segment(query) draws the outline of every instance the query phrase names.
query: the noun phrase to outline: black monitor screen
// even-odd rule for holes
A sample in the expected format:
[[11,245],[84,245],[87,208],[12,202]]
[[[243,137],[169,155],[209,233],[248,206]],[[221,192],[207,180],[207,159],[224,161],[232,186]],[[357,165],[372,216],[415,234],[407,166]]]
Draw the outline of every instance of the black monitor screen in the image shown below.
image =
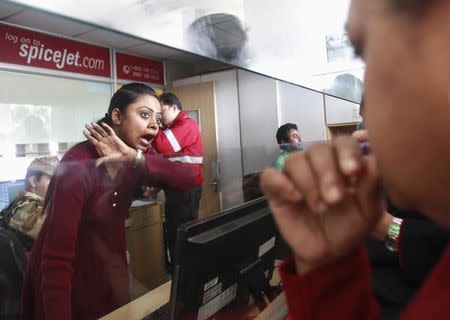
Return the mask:
[[277,232],[266,201],[259,199],[202,220],[192,222],[180,227],[177,234],[176,261],[172,283],[170,319],[196,319],[201,320],[213,318],[218,319],[242,319],[249,310],[250,301],[264,303],[264,293],[269,293],[270,289],[269,280],[272,275],[275,257],[274,251]]

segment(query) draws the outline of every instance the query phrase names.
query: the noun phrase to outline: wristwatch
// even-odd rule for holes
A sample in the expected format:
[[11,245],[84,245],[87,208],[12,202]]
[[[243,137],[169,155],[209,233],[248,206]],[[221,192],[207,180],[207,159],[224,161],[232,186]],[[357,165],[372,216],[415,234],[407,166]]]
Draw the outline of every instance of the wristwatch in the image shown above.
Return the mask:
[[142,158],[142,152],[143,154],[142,150],[138,149],[136,149],[137,153],[136,156],[133,161],[132,166],[134,168],[136,168],[141,160]]
[[386,247],[389,251],[393,252],[397,252],[398,250],[398,238],[400,233],[401,225],[403,221],[402,219],[398,218],[394,218],[393,221],[389,227],[389,229],[386,237],[384,241]]

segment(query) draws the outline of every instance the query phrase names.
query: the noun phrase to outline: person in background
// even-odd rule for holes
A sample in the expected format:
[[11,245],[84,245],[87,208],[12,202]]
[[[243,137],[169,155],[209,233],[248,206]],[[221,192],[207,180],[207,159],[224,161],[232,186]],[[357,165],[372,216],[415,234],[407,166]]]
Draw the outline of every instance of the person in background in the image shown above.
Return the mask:
[[302,142],[298,129],[298,125],[291,123],[286,123],[279,127],[276,133],[276,140],[279,145],[281,152],[275,161],[273,165],[277,170],[282,171],[284,168],[285,163],[290,153],[294,151],[298,151],[299,149],[298,147],[300,142]]
[[202,191],[202,185],[203,179],[201,174],[203,159],[203,146],[199,126],[187,113],[182,110],[182,105],[178,97],[171,93],[165,93],[160,96],[161,106],[161,120],[163,127],[152,143],[155,151],[163,155],[171,161],[184,164],[186,169],[192,172],[193,178],[192,185],[189,189],[183,190],[176,190],[169,188],[164,188],[165,198],[166,240],[168,245],[170,261],[168,264],[168,270],[175,260],[176,231],[181,224],[188,222],[197,218]]
[[16,232],[20,240],[27,251],[31,250],[31,248],[41,228],[46,216],[45,212],[42,210],[49,183],[60,160],[56,157],[43,157],[34,159],[27,169],[25,180],[25,192],[20,193],[14,201],[6,208],[2,212],[3,223],[7,228]]
[[125,220],[139,179],[144,177],[146,185],[165,184],[173,188],[188,187],[192,177],[176,163],[171,162],[160,155],[147,151],[159,129],[160,105],[159,100],[153,89],[143,84],[130,83],[121,87],[112,97],[106,115],[100,122],[87,125],[84,133],[88,140],[78,144],[65,153],[52,179],[44,206],[47,216],[30,254],[24,281],[22,310],[24,319],[97,319],[129,302],[125,233]]
[[[428,1],[352,0],[347,28],[349,36],[357,51],[366,60],[365,124],[369,133],[372,153],[363,156],[357,140],[351,137],[339,137],[330,144],[315,144],[304,152],[294,154],[288,158],[284,172],[268,169],[262,174],[262,186],[280,230],[293,251],[293,258],[281,267],[281,272],[291,319],[380,319],[379,306],[373,297],[370,285],[370,268],[364,241],[379,223],[384,211],[384,195],[389,194],[395,204],[404,209],[417,210],[446,230],[450,230],[450,199],[448,195],[450,178],[450,111],[449,93],[450,89],[450,2],[443,0]],[[446,248],[440,260],[425,280],[402,315],[403,320],[428,319],[438,320],[450,318],[448,302],[450,298],[450,250]],[[405,234],[401,232],[397,241],[400,254],[404,257],[403,244]],[[410,260],[418,262],[422,257],[412,250]]]

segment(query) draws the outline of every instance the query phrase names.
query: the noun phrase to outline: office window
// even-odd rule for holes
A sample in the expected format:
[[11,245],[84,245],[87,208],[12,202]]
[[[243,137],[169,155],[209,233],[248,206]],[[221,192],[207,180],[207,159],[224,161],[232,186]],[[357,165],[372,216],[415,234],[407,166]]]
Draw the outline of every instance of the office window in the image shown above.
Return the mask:
[[52,154],[62,155],[72,145],[85,139],[82,133],[85,123],[100,119],[106,112],[111,94],[111,84],[89,81],[3,71],[0,71],[0,161],[2,165],[0,171],[0,181],[20,179],[24,177],[28,165],[34,157]]

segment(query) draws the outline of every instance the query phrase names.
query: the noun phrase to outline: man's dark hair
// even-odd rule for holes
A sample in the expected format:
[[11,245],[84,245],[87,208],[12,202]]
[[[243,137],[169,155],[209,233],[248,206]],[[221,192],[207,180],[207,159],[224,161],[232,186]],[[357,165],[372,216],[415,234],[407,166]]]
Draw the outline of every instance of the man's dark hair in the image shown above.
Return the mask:
[[284,142],[289,140],[288,133],[289,135],[289,131],[293,129],[298,131],[298,127],[296,124],[290,123],[286,123],[279,127],[276,134],[277,143],[280,144]]
[[182,106],[177,96],[171,93],[164,93],[159,97],[162,104],[170,106],[174,105],[176,106],[178,110],[182,110]]
[[35,177],[37,182],[39,182],[42,177],[42,176],[46,175],[48,176],[47,174],[41,171],[32,170],[28,170],[25,179],[25,186],[27,190],[30,187],[29,178],[33,176]]

